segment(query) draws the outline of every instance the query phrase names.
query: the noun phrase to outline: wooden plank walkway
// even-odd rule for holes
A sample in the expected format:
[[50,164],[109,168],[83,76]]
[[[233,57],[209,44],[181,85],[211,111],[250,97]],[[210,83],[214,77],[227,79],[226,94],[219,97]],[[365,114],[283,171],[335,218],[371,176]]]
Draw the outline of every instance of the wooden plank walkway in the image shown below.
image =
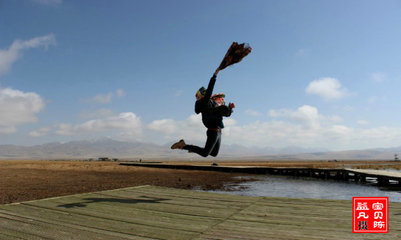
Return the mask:
[[0,239],[55,239],[60,240],[69,239],[137,239],[141,240],[158,239],[175,239],[179,240],[192,239],[228,240],[243,239],[397,239],[401,239],[401,203],[389,203],[389,234],[352,234],[352,202],[345,200],[332,200],[250,197],[149,186],[142,186],[92,193],[82,194],[25,202],[17,204],[0,205]]
[[397,178],[401,179],[401,172],[394,172],[383,170],[364,169],[363,169],[345,169],[352,172],[365,174],[369,176],[381,176],[391,178]]

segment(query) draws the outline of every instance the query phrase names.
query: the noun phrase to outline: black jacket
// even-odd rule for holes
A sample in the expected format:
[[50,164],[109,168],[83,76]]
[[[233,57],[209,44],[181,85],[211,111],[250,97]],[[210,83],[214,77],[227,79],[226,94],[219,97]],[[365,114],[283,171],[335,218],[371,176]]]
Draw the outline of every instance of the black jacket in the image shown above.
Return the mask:
[[197,114],[202,113],[202,121],[206,128],[215,128],[220,129],[224,128],[223,120],[223,116],[230,116],[232,112],[232,109],[228,108],[226,105],[218,106],[211,98],[213,90],[216,80],[216,76],[213,76],[210,80],[205,95],[202,99],[195,101],[195,111]]

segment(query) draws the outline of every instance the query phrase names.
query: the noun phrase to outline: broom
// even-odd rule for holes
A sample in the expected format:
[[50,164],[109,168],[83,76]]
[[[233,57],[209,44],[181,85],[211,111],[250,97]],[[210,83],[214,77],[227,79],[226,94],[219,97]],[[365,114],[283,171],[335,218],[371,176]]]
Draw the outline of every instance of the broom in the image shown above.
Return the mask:
[[239,62],[251,52],[252,48],[246,43],[238,44],[237,42],[233,42],[223,59],[220,65],[216,70],[214,74],[216,77],[220,70],[222,70],[229,66]]

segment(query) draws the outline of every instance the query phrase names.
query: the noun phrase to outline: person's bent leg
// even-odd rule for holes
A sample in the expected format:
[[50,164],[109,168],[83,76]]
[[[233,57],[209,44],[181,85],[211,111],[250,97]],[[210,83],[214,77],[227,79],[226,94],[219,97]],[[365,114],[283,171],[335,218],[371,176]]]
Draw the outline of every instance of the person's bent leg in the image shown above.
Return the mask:
[[207,157],[208,155],[204,153],[204,148],[199,147],[194,145],[185,145],[187,146],[183,147],[184,150],[188,150],[188,152],[191,152],[196,153],[202,156],[203,157]]
[[207,140],[204,149],[204,154],[207,156],[211,154],[217,143],[220,138],[221,132],[216,131],[212,130],[208,130],[207,133]]
[[218,134],[217,138],[216,143],[210,154],[211,156],[216,157],[218,155],[221,143],[221,132],[218,132]]
[[220,138],[220,134],[222,133],[216,131],[210,130],[208,130],[207,133],[207,140],[204,148],[199,147],[194,145],[187,145],[182,148],[189,151],[189,152],[193,152],[198,154],[204,157],[206,157],[211,154],[211,153],[215,147],[216,144]]

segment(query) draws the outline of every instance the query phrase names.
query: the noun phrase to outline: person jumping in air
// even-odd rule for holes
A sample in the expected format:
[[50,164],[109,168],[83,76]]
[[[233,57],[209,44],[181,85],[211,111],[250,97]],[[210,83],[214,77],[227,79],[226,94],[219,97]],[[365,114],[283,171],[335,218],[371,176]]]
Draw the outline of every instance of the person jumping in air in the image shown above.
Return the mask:
[[206,143],[204,148],[199,147],[194,145],[187,145],[183,139],[172,145],[170,149],[181,149],[196,153],[204,157],[210,156],[217,157],[220,147],[222,130],[224,127],[223,121],[223,117],[229,117],[233,111],[232,109],[235,108],[235,103],[230,103],[226,106],[224,100],[225,94],[216,94],[212,95],[213,90],[216,80],[216,74],[210,79],[207,90],[203,86],[197,91],[196,95],[195,110],[196,114],[202,113],[202,121],[204,125],[207,129],[207,138]]
[[207,89],[201,87],[196,94],[195,111],[197,114],[202,113],[202,122],[207,129],[207,140],[204,148],[193,145],[187,145],[183,139],[175,143],[171,147],[171,149],[181,149],[196,153],[204,157],[210,156],[217,157],[220,148],[222,129],[224,128],[223,117],[227,117],[231,116],[233,107],[235,109],[235,103],[230,103],[226,107],[224,100],[225,94],[216,94],[212,95],[218,72],[229,66],[239,62],[251,52],[252,48],[246,43],[238,44],[237,42],[233,42],[223,59],[221,63],[210,80]]

